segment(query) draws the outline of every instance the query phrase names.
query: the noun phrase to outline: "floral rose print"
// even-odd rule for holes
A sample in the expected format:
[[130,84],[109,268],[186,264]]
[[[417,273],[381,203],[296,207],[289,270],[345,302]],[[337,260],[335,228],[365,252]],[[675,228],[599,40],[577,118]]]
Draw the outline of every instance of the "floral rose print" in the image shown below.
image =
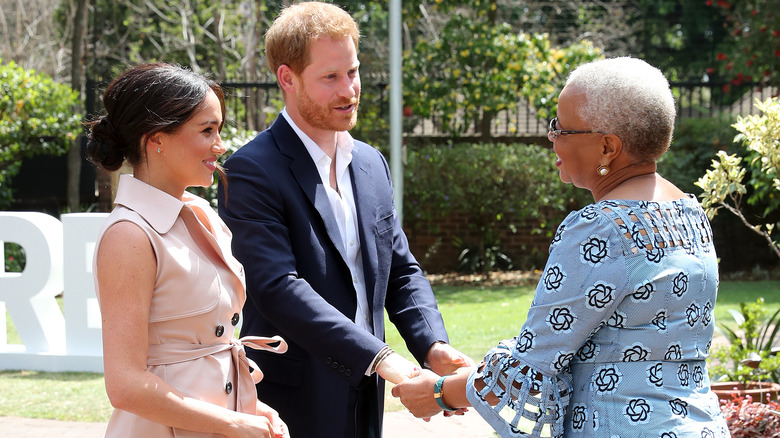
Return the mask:
[[675,296],[679,299],[687,292],[688,286],[688,277],[686,273],[682,272],[677,275],[673,281],[673,287],[672,291]]
[[648,366],[647,371],[647,381],[649,385],[659,388],[663,387],[663,367],[661,362]]
[[666,309],[662,309],[657,312],[655,318],[650,322],[657,327],[659,332],[666,332]]
[[575,404],[572,408],[572,428],[575,430],[581,430],[583,429],[587,419],[587,415],[586,406],[581,404]]
[[613,302],[614,298],[615,287],[614,285],[601,282],[598,282],[586,292],[586,307],[599,311],[603,310]]
[[635,292],[631,295],[633,302],[639,302],[646,301],[650,300],[652,295],[655,291],[655,286],[650,282],[646,282],[636,287]]
[[561,265],[555,264],[548,268],[544,276],[543,283],[544,281],[545,288],[548,293],[558,291],[561,286],[563,281],[565,278],[565,274],[562,269]]
[[682,357],[682,349],[680,344],[672,344],[668,347],[663,359],[673,361],[680,360]]
[[521,333],[516,339],[515,348],[519,355],[525,355],[529,351],[533,349],[534,341],[536,337],[535,333],[529,328],[525,327]]
[[600,237],[592,235],[580,245],[580,256],[582,261],[594,267],[598,266],[608,256],[607,247],[607,240]]
[[664,250],[661,248],[657,248],[653,247],[653,248],[646,251],[646,257],[647,261],[656,264],[660,264],[665,254]]
[[561,224],[556,231],[555,235],[552,240],[551,245],[552,246],[553,246],[562,240],[562,236],[565,232],[566,225]]
[[670,406],[673,414],[684,417],[687,417],[688,413],[688,403],[678,398],[669,401]]
[[637,224],[633,224],[631,228],[630,234],[635,246],[638,248],[642,248],[645,247],[645,243],[643,240],[642,232],[643,228],[637,226]]
[[593,378],[592,385],[599,395],[610,394],[614,393],[617,389],[621,382],[623,377],[622,373],[613,365],[607,365],[597,370]]
[[687,363],[681,363],[678,369],[677,376],[681,386],[689,386],[690,382],[690,374],[689,367]]
[[652,407],[645,399],[637,398],[629,401],[626,406],[625,414],[631,422],[638,423],[644,423],[648,421],[650,413],[652,412]]
[[587,340],[579,350],[577,351],[576,356],[578,360],[584,362],[588,362],[593,361],[598,354],[600,349],[599,345],[591,340]]
[[621,351],[623,352],[623,357],[622,362],[633,362],[646,360],[649,354],[650,354],[650,350],[645,348],[641,343],[637,343]]
[[572,327],[577,318],[572,312],[569,306],[565,306],[561,307],[553,307],[545,320],[554,333],[569,333],[572,331]]
[[692,379],[697,389],[698,388],[702,388],[703,386],[704,374],[702,367],[700,365],[696,365],[694,368],[692,375]]
[[591,221],[597,218],[598,214],[594,205],[589,205],[582,209],[581,216],[584,220]]
[[707,301],[702,309],[702,317],[701,321],[704,326],[707,327],[712,321],[712,317],[713,307],[712,303],[708,301],[708,303]]
[[696,322],[700,319],[701,315],[701,310],[695,302],[692,302],[686,310],[687,325],[691,328],[695,328]]
[[627,317],[626,315],[618,311],[617,311],[611,315],[607,323],[608,326],[615,328],[624,328]]
[[555,373],[559,373],[565,369],[574,356],[574,351],[568,352],[561,352],[557,354],[555,360],[550,366],[551,370],[555,372]]

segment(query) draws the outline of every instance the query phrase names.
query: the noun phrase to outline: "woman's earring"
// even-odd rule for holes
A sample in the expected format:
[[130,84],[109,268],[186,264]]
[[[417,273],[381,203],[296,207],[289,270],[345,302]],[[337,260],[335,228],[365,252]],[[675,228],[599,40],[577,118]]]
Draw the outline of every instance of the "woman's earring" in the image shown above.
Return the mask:
[[161,149],[159,146],[157,149],[157,150],[158,155],[161,151]]
[[608,166],[603,164],[597,168],[597,172],[601,177],[606,176],[609,172],[610,170]]

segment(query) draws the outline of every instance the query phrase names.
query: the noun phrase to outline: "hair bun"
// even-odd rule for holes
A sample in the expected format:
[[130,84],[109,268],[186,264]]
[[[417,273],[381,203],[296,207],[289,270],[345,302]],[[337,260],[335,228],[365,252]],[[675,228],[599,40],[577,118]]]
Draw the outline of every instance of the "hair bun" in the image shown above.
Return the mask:
[[87,153],[91,161],[111,171],[117,170],[123,164],[125,157],[125,148],[120,140],[114,127],[107,115],[103,115],[93,122],[88,136]]

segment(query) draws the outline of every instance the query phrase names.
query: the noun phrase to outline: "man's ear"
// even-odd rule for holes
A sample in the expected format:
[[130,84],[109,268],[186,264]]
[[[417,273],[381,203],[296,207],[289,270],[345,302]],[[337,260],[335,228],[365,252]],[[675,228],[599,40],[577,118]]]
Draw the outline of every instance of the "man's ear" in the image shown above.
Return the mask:
[[283,64],[278,67],[277,72],[277,79],[281,88],[286,92],[295,92],[295,83],[296,75],[287,64]]
[[621,139],[616,135],[612,134],[608,134],[603,137],[604,142],[603,146],[602,155],[610,160],[614,159],[619,155],[622,150],[623,145]]

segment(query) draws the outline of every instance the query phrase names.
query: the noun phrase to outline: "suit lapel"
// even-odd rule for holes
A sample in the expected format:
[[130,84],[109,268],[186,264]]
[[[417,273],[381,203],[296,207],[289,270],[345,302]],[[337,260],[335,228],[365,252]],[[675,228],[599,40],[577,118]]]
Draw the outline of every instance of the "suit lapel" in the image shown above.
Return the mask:
[[303,192],[317,211],[324,225],[329,238],[343,260],[346,260],[346,252],[335,217],[329,202],[327,193],[316,167],[304,145],[287,121],[280,115],[271,127],[272,134],[281,153],[292,159],[290,168],[293,175]]
[[362,153],[365,153],[364,147],[356,142],[352,152],[353,158],[349,169],[352,182],[352,186],[358,218],[358,223],[366,290],[370,309],[373,315],[373,300],[379,261],[376,245],[376,218],[377,204],[376,191],[374,187],[374,180],[371,176],[371,164],[363,158]]

